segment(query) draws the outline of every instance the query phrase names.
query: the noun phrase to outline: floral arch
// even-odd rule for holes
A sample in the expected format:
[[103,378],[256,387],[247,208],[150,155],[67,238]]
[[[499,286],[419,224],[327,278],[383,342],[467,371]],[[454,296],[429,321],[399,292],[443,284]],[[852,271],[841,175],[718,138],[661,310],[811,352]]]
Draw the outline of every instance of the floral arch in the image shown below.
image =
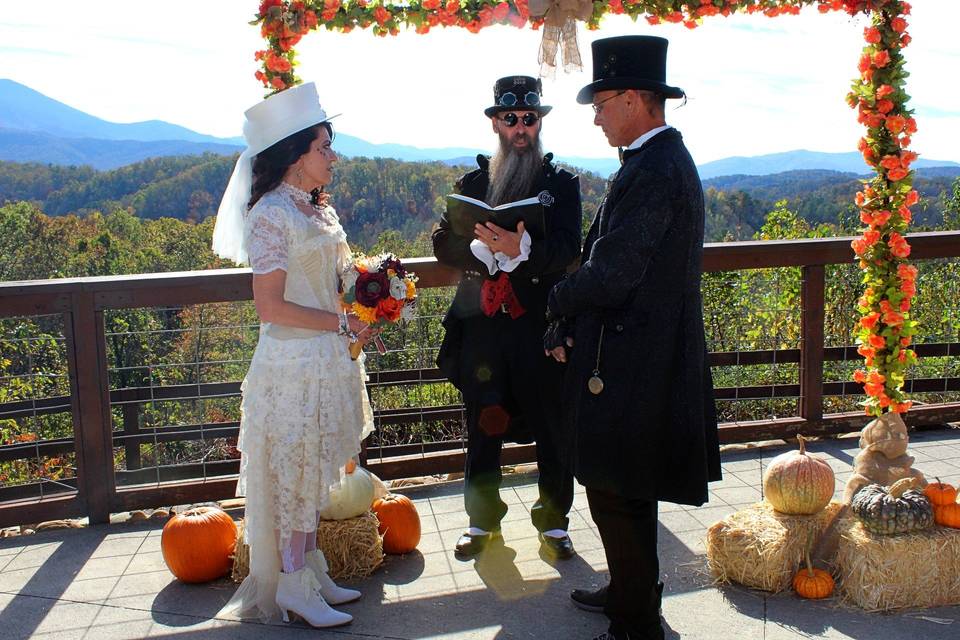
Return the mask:
[[911,404],[903,390],[905,369],[917,360],[910,344],[918,326],[909,313],[916,290],[917,269],[906,261],[911,251],[905,235],[918,194],[912,187],[914,173],[909,167],[918,155],[908,148],[917,127],[906,94],[903,49],[912,41],[907,29],[911,5],[900,0],[410,0],[401,3],[390,0],[262,0],[253,24],[259,26],[268,46],[254,55],[262,65],[255,75],[267,89],[278,92],[301,82],[295,74],[297,42],[308,32],[322,28],[342,32],[370,28],[376,36],[396,35],[403,26],[423,35],[434,28],[461,27],[474,33],[494,24],[508,24],[519,28],[558,29],[576,19],[584,22],[588,29],[598,29],[604,15],[621,13],[654,25],[664,22],[681,23],[693,30],[707,17],[758,13],[770,17],[799,13],[804,7],[816,7],[822,14],[834,11],[870,15],[871,25],[863,30],[865,43],[847,101],[866,130],[857,147],[876,174],[855,197],[865,231],[851,243],[863,275],[864,291],[857,304],[861,317],[855,328],[859,354],[864,357],[864,368],[855,371],[854,380],[864,385],[866,414],[879,416],[888,412],[905,413]]

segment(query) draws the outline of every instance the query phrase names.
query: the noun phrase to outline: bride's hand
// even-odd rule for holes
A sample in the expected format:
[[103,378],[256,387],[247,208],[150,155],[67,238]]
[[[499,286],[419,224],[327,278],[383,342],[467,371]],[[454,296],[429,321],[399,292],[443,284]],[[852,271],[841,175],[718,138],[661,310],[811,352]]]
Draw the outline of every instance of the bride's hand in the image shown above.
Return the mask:
[[347,316],[349,330],[358,335],[365,330],[368,326],[367,324],[360,320],[358,316],[351,314]]
[[372,340],[381,333],[381,329],[372,327],[368,325],[362,331],[358,333],[358,339],[365,345]]
[[374,328],[363,322],[356,315],[348,315],[348,323],[351,331],[355,332],[362,345],[367,343],[380,334],[381,330],[378,328]]

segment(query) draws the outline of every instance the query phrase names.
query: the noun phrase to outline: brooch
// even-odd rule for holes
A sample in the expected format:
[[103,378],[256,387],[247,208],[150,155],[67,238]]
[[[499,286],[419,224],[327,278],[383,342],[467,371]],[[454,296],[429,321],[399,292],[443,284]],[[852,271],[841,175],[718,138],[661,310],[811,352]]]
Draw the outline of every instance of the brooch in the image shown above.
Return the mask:
[[540,203],[544,206],[551,206],[555,200],[548,190],[543,190],[538,194],[537,198]]

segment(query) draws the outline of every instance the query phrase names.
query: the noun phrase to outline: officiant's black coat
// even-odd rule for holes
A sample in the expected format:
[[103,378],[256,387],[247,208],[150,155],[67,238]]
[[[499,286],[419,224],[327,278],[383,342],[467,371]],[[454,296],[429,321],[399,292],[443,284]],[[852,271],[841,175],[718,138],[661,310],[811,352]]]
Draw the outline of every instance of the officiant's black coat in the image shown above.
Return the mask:
[[[553,288],[548,302],[553,313],[575,319],[575,342],[563,387],[564,428],[559,444],[576,477],[584,486],[631,498],[699,505],[708,499],[707,481],[720,479],[717,422],[705,339],[700,288],[704,216],[703,194],[697,171],[678,131],[668,128],[645,143],[639,150],[625,153],[624,165],[612,181],[584,244],[581,267]],[[605,389],[597,396],[586,386],[596,366],[601,327],[603,332],[599,371]]]
[[[546,154],[543,163],[543,174],[528,196],[533,197],[545,192],[549,195],[544,211],[547,233],[543,241],[533,241],[529,258],[509,274],[510,283],[521,304],[526,310],[525,321],[516,325],[529,335],[531,343],[542,354],[541,348],[547,295],[579,255],[581,231],[581,202],[578,177],[552,164],[552,154]],[[460,363],[464,350],[489,348],[482,344],[465,344],[462,335],[463,321],[482,317],[480,290],[484,280],[498,277],[489,275],[486,266],[471,253],[469,246],[471,239],[454,235],[444,213],[432,237],[435,255],[440,263],[457,268],[463,272],[452,305],[443,321],[445,336],[438,355],[437,364],[446,377],[462,392],[471,383],[462,374]],[[477,157],[478,168],[462,176],[455,187],[458,193],[484,201],[489,184],[488,157],[481,155]]]

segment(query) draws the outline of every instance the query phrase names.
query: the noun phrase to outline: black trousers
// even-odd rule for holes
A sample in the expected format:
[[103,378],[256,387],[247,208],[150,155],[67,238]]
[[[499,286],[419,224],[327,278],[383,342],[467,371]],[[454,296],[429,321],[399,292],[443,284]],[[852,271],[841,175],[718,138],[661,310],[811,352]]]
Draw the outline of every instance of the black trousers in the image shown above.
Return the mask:
[[543,325],[542,314],[528,313],[515,320],[500,312],[491,319],[485,316],[466,320],[464,324],[464,347],[461,365],[468,433],[465,473],[465,507],[471,526],[490,531],[497,529],[508,508],[498,495],[502,479],[500,457],[504,441],[536,439],[539,497],[531,511],[532,524],[540,531],[569,528],[568,513],[573,501],[573,476],[561,462],[555,440],[555,430],[559,428],[561,365],[543,355],[542,343]]
[[616,494],[587,488],[586,492],[591,515],[598,528],[606,556],[610,576],[605,613],[610,620],[610,632],[618,638],[633,640],[661,640],[665,637],[659,615],[660,595],[657,585],[659,578],[659,564],[657,550],[657,502],[626,498]]

